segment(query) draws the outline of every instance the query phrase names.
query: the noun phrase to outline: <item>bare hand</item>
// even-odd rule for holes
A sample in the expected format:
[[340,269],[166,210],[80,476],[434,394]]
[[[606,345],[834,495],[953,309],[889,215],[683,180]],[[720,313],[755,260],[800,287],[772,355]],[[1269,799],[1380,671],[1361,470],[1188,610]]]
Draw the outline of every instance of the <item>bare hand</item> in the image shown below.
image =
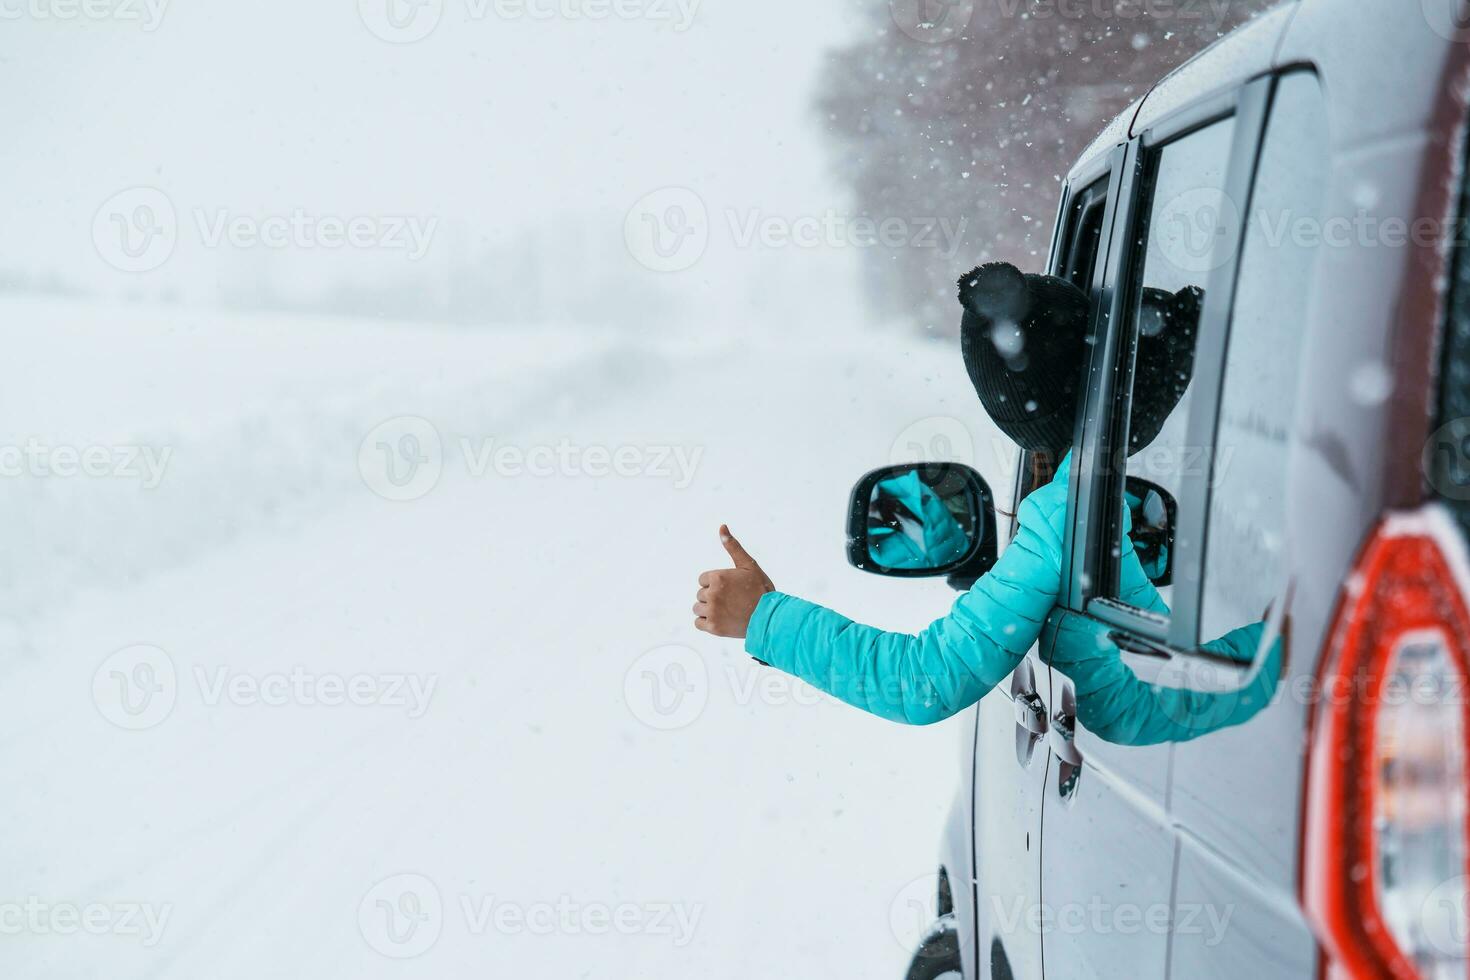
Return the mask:
[[775,591],[774,585],[758,564],[730,533],[726,525],[720,527],[721,541],[735,568],[706,571],[699,576],[697,600],[693,608],[696,628],[718,636],[737,638],[745,637],[751,617],[761,597],[768,592]]

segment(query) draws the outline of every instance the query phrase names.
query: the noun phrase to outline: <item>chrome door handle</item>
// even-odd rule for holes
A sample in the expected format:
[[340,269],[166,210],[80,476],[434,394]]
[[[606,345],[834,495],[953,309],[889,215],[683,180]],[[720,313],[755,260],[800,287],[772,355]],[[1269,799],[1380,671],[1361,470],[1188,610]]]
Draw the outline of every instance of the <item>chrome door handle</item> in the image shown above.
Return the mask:
[[1047,737],[1048,746],[1058,759],[1058,774],[1057,785],[1059,796],[1069,804],[1074,801],[1083,767],[1083,757],[1075,742],[1076,728],[1076,698],[1071,683],[1061,682],[1059,706],[1052,718],[1051,730]]
[[1052,726],[1047,739],[1050,748],[1063,762],[1075,766],[1082,765],[1082,757],[1075,744],[1075,717],[1066,713],[1063,709],[1059,709],[1052,718]]
[[1023,660],[1013,673],[1010,691],[1016,725],[1015,734],[1015,746],[1018,763],[1023,767],[1029,767],[1037,745],[1045,736],[1048,726],[1046,706],[1036,691],[1034,670],[1029,660]]
[[1021,692],[1015,696],[1013,702],[1016,721],[1019,727],[1029,733],[1040,736],[1048,732],[1048,722],[1045,704],[1035,691]]

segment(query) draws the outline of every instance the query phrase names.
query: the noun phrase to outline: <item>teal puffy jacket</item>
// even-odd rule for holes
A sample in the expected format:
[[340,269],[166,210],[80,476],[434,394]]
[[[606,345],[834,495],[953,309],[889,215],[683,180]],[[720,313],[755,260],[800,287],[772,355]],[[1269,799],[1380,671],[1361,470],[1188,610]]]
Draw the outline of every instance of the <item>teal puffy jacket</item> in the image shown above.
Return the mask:
[[912,517],[913,536],[902,527],[881,525],[869,527],[869,551],[872,559],[887,568],[933,568],[945,565],[964,556],[972,541],[932,488],[921,480],[917,470],[879,482],[874,489],[875,498],[883,497],[903,507]]
[[[747,628],[746,649],[752,656],[860,709],[897,722],[920,725],[941,721],[974,704],[1014,670],[1040,635],[1060,593],[1070,462],[1068,455],[1051,482],[1032,493],[1020,504],[1018,532],[992,569],[954,603],[949,614],[915,635],[884,631],[859,624],[817,604],[774,591],[762,597]],[[1244,720],[1271,698],[1279,671],[1279,640],[1249,691],[1218,695],[1159,687],[1141,682],[1119,658],[1117,649],[1099,650],[1089,643],[1087,652],[1054,659],[1052,664],[1073,679],[1078,699],[1078,720],[1091,732],[1111,741],[1132,745],[1186,739]],[[1119,599],[1133,606],[1165,614],[1169,611],[1139,565],[1125,525]],[[1262,637],[1263,623],[1241,628],[1206,646],[1237,661],[1250,662]]]

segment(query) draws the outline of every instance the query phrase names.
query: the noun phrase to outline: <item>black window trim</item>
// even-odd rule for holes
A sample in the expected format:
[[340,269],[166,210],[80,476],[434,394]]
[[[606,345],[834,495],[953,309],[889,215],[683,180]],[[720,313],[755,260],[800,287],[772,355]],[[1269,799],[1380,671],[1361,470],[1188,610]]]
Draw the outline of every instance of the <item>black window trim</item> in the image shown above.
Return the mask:
[[[1228,93],[1211,95],[1184,107],[1115,149],[1111,158],[1115,171],[1115,187],[1100,249],[1101,297],[1093,335],[1097,337],[1088,371],[1086,410],[1080,415],[1070,493],[1076,503],[1064,546],[1063,605],[1126,633],[1170,647],[1176,656],[1197,656],[1203,561],[1212,467],[1205,465],[1186,475],[1180,489],[1172,615],[1167,621],[1107,596],[1110,552],[1108,505],[1118,485],[1100,462],[1110,458],[1115,440],[1113,420],[1117,375],[1111,367],[1119,362],[1129,290],[1137,259],[1131,244],[1147,195],[1144,180],[1147,156],[1170,142],[1234,115],[1236,124],[1224,191],[1232,201],[1242,202],[1234,241],[1241,244],[1277,74],[1263,75]],[[1223,369],[1241,253],[1237,246],[1229,260],[1210,274],[1201,321],[1187,434],[1189,445],[1214,447]]]
[[[1078,166],[1063,183],[1047,264],[1047,274],[1060,275],[1064,261],[1075,253],[1075,238],[1080,225],[1077,209],[1101,184],[1104,201],[1104,214],[1098,242],[1098,258],[1094,261],[1092,289],[1099,289],[1106,262],[1105,257],[1113,221],[1113,212],[1119,181],[1118,163],[1124,146],[1120,144],[1112,150],[1098,155]],[[1030,489],[1031,454],[1023,450],[1018,452],[1012,499],[1014,503],[1010,525],[1010,535],[1015,535],[1020,500]],[[1062,580],[1066,582],[1067,570],[1064,566]],[[1076,490],[1075,481],[1069,489],[1073,494]]]
[[[1082,251],[1086,246],[1084,239],[1086,235],[1089,213],[1096,208],[1098,201],[1088,199],[1094,197],[1103,198],[1106,193],[1106,188],[1100,188],[1095,192],[1091,189],[1079,192],[1072,202],[1069,218],[1070,231],[1067,244],[1063,251],[1055,274],[1064,279],[1075,282],[1075,274],[1082,259]],[[1095,266],[1096,254],[1096,246],[1094,242],[1092,258]]]
[[1138,186],[1139,150],[1137,139],[1117,146],[1111,156],[1113,188],[1094,277],[1095,295],[1099,296],[1088,335],[1095,338],[1084,390],[1084,410],[1079,413],[1073,444],[1073,463],[1070,476],[1069,499],[1077,502],[1066,535],[1062,573],[1063,605],[1070,609],[1082,610],[1090,584],[1084,571],[1095,566],[1097,547],[1095,529],[1100,504],[1093,490],[1096,482],[1098,443],[1093,406],[1110,403],[1117,379],[1103,366],[1117,362],[1117,332],[1112,326],[1119,321],[1125,296],[1116,288],[1124,262],[1126,235],[1119,235],[1119,229],[1132,229]]

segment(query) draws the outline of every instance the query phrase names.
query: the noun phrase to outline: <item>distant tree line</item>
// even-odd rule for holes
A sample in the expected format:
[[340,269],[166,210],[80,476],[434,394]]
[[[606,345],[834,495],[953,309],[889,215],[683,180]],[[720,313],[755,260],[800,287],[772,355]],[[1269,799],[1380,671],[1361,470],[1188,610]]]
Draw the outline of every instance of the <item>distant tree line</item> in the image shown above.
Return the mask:
[[859,214],[917,222],[942,219],[965,225],[959,249],[952,257],[931,246],[863,249],[868,302],[876,316],[946,334],[958,328],[952,299],[954,278],[977,262],[1004,259],[1028,271],[1042,270],[1063,179],[1073,160],[1105,125],[1164,74],[1240,24],[1276,4],[1273,0],[867,0],[858,9],[872,24],[863,41],[832,52],[824,68],[817,101],[833,143],[838,174],[851,187]]

